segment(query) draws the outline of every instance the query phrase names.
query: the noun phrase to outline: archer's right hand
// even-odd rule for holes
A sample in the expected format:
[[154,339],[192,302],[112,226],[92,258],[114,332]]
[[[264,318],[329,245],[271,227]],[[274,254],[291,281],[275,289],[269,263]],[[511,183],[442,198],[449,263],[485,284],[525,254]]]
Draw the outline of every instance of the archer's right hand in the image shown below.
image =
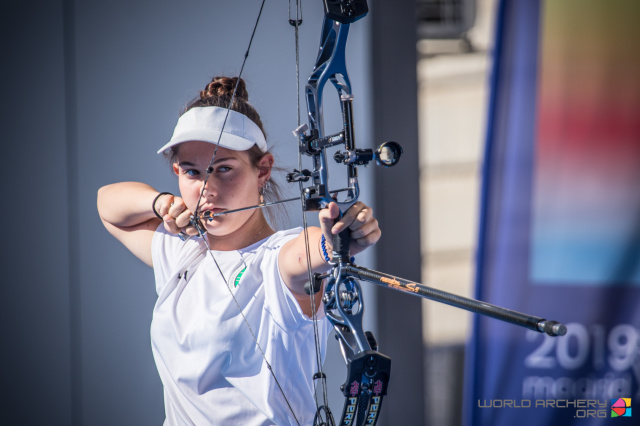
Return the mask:
[[166,230],[171,233],[176,234],[183,232],[188,235],[193,236],[198,234],[197,230],[192,226],[191,221],[192,212],[189,210],[181,197],[175,196],[170,194],[166,194],[159,197],[154,206],[156,211],[162,218]]

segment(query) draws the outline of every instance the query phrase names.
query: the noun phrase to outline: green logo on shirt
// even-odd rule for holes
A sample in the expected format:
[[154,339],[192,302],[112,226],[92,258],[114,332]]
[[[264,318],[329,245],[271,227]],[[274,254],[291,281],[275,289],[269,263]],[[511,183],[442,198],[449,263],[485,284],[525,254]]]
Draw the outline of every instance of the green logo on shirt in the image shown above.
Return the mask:
[[243,274],[246,270],[246,265],[237,275],[234,281],[234,287],[237,287],[240,282],[241,278]]

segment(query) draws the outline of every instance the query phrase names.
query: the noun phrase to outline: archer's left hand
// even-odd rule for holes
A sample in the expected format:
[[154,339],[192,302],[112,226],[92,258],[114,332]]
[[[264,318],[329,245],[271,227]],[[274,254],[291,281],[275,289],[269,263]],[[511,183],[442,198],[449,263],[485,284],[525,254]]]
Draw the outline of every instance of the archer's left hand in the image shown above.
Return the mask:
[[332,241],[332,236],[340,232],[348,227],[351,231],[351,242],[350,246],[351,254],[354,255],[361,252],[368,247],[376,243],[381,238],[381,231],[379,227],[378,222],[373,216],[372,208],[359,201],[347,210],[342,218],[336,222],[335,220],[339,215],[339,206],[334,202],[330,203],[327,208],[321,210],[319,214],[319,218],[322,231],[329,246]]

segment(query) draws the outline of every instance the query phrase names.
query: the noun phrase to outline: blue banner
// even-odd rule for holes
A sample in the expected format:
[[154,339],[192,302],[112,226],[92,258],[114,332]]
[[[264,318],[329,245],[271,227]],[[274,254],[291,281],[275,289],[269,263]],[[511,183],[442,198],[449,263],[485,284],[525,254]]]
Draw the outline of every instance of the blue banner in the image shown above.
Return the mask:
[[475,298],[568,325],[567,336],[551,337],[487,318],[475,316],[473,337],[466,353],[465,426],[522,426],[640,424],[640,77],[640,28],[635,21],[640,14],[640,2],[583,0],[549,1],[501,1],[499,5],[484,169]]

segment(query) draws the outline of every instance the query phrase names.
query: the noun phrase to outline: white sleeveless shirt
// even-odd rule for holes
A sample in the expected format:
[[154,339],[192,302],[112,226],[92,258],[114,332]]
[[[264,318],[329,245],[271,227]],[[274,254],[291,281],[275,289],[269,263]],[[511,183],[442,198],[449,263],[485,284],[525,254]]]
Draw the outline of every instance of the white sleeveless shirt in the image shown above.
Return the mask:
[[[152,350],[163,385],[166,415],[165,425],[297,425],[251,334],[252,330],[301,426],[312,424],[315,409],[312,376],[317,371],[312,321],[303,314],[296,300],[283,281],[278,268],[278,256],[283,245],[301,233],[301,228],[278,232],[264,240],[238,251],[212,251],[223,275],[224,279],[200,238],[192,238],[185,242],[164,230],[162,224],[153,236],[152,253],[158,299],[154,309],[151,327]],[[327,337],[332,326],[321,313],[318,325],[321,356],[324,361]],[[236,296],[234,301],[226,284]],[[240,313],[241,308],[251,331]]]

